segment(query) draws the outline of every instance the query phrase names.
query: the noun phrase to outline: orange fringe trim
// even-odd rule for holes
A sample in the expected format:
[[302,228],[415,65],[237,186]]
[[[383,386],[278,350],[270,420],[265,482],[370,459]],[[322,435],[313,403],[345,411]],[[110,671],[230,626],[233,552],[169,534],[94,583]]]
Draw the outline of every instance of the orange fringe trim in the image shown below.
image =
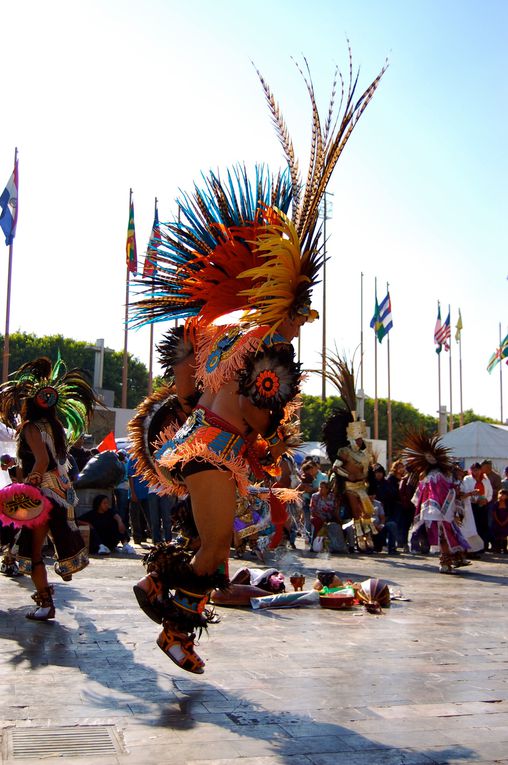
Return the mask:
[[165,469],[169,471],[178,464],[182,466],[192,460],[200,460],[212,464],[220,470],[225,471],[230,471],[239,491],[240,495],[244,496],[248,495],[248,478],[249,470],[248,465],[245,459],[239,456],[230,458],[225,458],[209,449],[205,443],[196,439],[192,444],[183,443],[178,445],[177,450],[168,455],[161,458],[158,462],[158,472],[167,484],[168,476],[161,472]]
[[[136,415],[128,423],[127,430],[131,440],[131,452],[136,462],[138,475],[152,488],[159,487],[159,480],[153,458],[150,452],[150,446],[161,445],[160,437],[156,438],[152,444],[147,444],[147,435],[145,427],[145,421],[147,417],[156,413],[152,410],[159,404],[163,404],[172,394],[176,394],[174,386],[165,385],[147,398],[138,406]],[[174,432],[181,426],[177,420],[170,426],[166,426],[164,433],[169,432],[174,428]]]

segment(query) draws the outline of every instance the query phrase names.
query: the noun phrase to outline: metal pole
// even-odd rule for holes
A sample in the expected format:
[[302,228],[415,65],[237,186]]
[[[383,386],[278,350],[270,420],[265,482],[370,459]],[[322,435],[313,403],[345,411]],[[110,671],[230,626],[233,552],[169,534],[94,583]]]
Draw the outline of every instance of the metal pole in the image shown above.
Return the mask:
[[154,335],[154,331],[153,322],[150,325],[150,337],[149,344],[150,342],[149,353],[149,363],[148,386],[148,395],[151,395],[153,388],[153,353]]
[[[392,458],[392,420],[391,397],[391,388],[390,365],[390,336],[388,332],[387,339],[387,358],[388,380],[387,417],[387,469],[391,468]],[[387,282],[387,296],[389,293],[389,285]]]
[[462,366],[461,343],[461,335],[459,335],[459,378],[460,400],[460,426],[462,427],[464,424],[463,399],[462,378]]
[[440,360],[441,354],[439,353],[437,354],[438,358],[438,405],[439,419],[439,423],[441,420],[441,371]]
[[122,374],[122,391],[121,404],[122,408],[127,408],[127,397],[128,375],[128,352],[127,348],[128,344],[128,316],[129,294],[129,278],[130,276],[129,265],[127,265],[126,274],[126,293],[125,298],[124,343]]
[[[452,431],[454,426],[453,423],[453,415],[452,392],[452,341],[450,335],[449,360],[449,378],[450,400],[449,428],[450,431]],[[450,304],[449,307],[449,316],[451,316],[450,309]]]
[[[154,334],[154,328],[153,323],[150,323],[149,344],[149,360],[148,383],[148,395],[151,395],[153,388],[153,356]],[[155,270],[152,273],[152,298],[154,294],[154,282]],[[158,200],[155,196],[155,202],[154,219],[157,212],[157,208]],[[150,249],[150,243],[148,249]]]
[[[11,294],[12,273],[13,251],[13,244],[12,240],[9,246],[8,265],[7,290],[6,303],[6,314],[4,340],[2,371],[2,381],[6,382],[8,378],[9,370],[10,344],[10,316]],[[14,168],[16,168],[17,157],[18,151],[16,146],[15,150],[14,161]]]
[[7,381],[9,372],[10,341],[10,331],[9,327],[10,319],[11,290],[12,272],[12,258],[13,246],[11,242],[9,246],[8,267],[7,287],[6,310],[5,330],[4,339],[3,357],[2,378],[3,383]]
[[501,343],[502,345],[501,328],[501,323],[499,323],[499,346],[500,360],[499,364],[500,378],[500,405],[501,425],[504,422],[503,417],[503,397],[502,376],[502,369],[503,365],[502,360],[503,362]]
[[[441,416],[441,377],[440,356],[440,352],[441,346],[439,346],[439,352],[437,353],[438,359],[438,405],[439,419]],[[438,315],[440,315],[440,304],[438,300]]]
[[360,306],[360,388],[359,411],[359,416],[362,421],[365,417],[364,396],[364,389],[363,385],[364,381],[364,349],[363,326],[363,272],[361,272],[361,283]]
[[324,244],[323,281],[323,285],[322,336],[322,391],[321,398],[324,403],[326,400],[326,266],[327,244],[326,221],[327,223],[327,195],[325,191],[323,198],[323,209],[324,215],[323,232]]
[[[375,380],[374,391],[375,395],[374,402],[374,439],[378,440],[379,434],[379,420],[378,397],[377,374],[377,335],[375,330],[374,333],[374,351],[375,373]],[[375,277],[375,304],[377,308],[377,277]]]
[[[124,335],[124,349],[123,356],[122,379],[122,385],[121,408],[127,408],[127,396],[128,374],[128,353],[127,349],[128,345],[128,317],[129,295],[130,264],[127,261],[126,268],[126,283],[125,306]],[[130,213],[132,200],[132,188],[130,189],[129,204],[129,217]]]

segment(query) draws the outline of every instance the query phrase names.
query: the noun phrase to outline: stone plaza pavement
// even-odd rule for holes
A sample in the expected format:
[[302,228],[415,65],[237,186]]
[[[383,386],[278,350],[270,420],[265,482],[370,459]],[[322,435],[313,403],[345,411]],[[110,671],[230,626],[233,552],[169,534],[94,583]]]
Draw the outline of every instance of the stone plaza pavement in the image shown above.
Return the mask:
[[[140,557],[93,558],[89,567],[68,584],[56,581],[57,620],[37,624],[24,619],[32,587],[26,577],[15,579],[0,578],[0,728],[2,765],[33,765],[36,761],[101,765],[165,765],[378,765],[448,763],[508,763],[508,616],[505,585],[506,563],[502,555],[479,561],[454,576],[438,575],[436,558],[416,556],[317,556],[301,550],[278,553],[269,560],[289,577],[298,568],[312,581],[317,568],[330,568],[355,581],[378,575],[411,600],[394,602],[380,617],[362,610],[332,611],[315,607],[258,611],[221,608],[222,623],[209,629],[198,650],[208,664],[204,676],[182,672],[168,660],[154,642],[160,628],[140,611],[130,589],[143,572]],[[232,560],[232,567],[257,564]]]

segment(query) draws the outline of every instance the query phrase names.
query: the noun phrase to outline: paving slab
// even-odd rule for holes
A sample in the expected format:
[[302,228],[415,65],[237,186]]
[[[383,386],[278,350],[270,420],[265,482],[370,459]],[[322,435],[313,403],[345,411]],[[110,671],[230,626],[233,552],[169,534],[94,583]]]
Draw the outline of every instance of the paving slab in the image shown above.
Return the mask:
[[[327,568],[355,581],[373,576],[382,578],[410,600],[396,601],[379,616],[358,608],[341,612],[312,607],[260,611],[221,608],[222,621],[202,637],[198,651],[207,662],[204,676],[194,676],[177,669],[154,644],[159,628],[138,609],[131,587],[143,573],[140,546],[137,557],[94,558],[88,568],[65,585],[49,573],[56,586],[57,620],[41,624],[24,619],[32,589],[30,580],[0,578],[0,765],[33,765],[37,758],[12,758],[12,732],[21,728],[37,737],[37,729],[114,727],[122,748],[113,755],[66,757],[46,756],[43,761],[85,765],[293,765],[423,765],[508,763],[508,617],[505,604],[507,561],[501,556],[488,556],[453,576],[438,575],[436,558],[410,555],[334,556],[309,554],[299,539],[297,551],[276,551],[267,562],[289,576],[300,569],[312,583],[317,569]],[[231,561],[231,568],[260,565],[251,558]]]

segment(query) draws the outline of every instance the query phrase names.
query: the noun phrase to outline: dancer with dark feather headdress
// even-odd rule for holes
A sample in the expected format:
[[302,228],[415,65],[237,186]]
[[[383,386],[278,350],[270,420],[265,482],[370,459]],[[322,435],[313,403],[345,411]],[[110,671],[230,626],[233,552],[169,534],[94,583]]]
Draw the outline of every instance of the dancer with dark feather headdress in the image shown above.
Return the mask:
[[[273,175],[263,166],[257,166],[251,179],[244,167],[235,167],[223,181],[214,172],[204,179],[204,185],[178,201],[182,221],[162,225],[164,243],[158,249],[156,275],[144,283],[147,296],[132,306],[132,321],[137,327],[154,321],[185,319],[184,329],[177,335],[169,332],[162,348],[165,363],[172,371],[176,401],[187,418],[182,426],[177,416],[160,434],[153,453],[154,479],[164,493],[188,492],[200,545],[195,553],[176,543],[157,546],[147,557],[149,577],[134,588],[141,606],[150,617],[164,625],[157,644],[180,668],[202,674],[205,665],[194,649],[195,632],[215,619],[207,606],[210,589],[228,586],[223,567],[229,554],[237,497],[247,492],[250,474],[262,481],[264,466],[276,463],[291,437],[292,402],[300,389],[300,366],[295,360],[292,342],[305,322],[318,318],[311,306],[311,294],[323,263],[319,223],[319,206],[335,166],[352,131],[379,84],[384,69],[362,95],[356,97],[357,75],[344,88],[337,118],[334,110],[335,83],[328,115],[322,124],[309,74],[304,76],[312,107],[312,141],[309,167],[305,184],[301,183],[298,164],[284,119],[268,85],[261,81],[290,171]],[[240,320],[221,326],[215,322],[235,312],[241,312]]]
[[409,475],[418,481],[418,487],[412,501],[416,508],[415,521],[412,528],[412,536],[416,536],[422,524],[426,527],[430,546],[440,551],[440,561],[439,572],[445,574],[453,574],[456,568],[471,564],[465,559],[465,554],[470,548],[455,520],[458,514],[457,499],[453,469],[454,465],[450,452],[443,444],[439,436],[429,436],[423,432],[412,432],[407,435],[401,455]]
[[93,390],[80,369],[67,370],[60,356],[54,366],[48,358],[42,357],[22,365],[0,388],[0,421],[15,429],[17,434],[17,456],[24,484],[15,483],[1,490],[0,510],[5,521],[11,520],[22,528],[18,540],[18,564],[21,572],[30,574],[36,589],[33,599],[37,606],[25,615],[32,620],[44,621],[54,618],[53,587],[48,584],[47,572],[42,557],[44,540],[48,534],[54,545],[56,557],[55,571],[65,581],[88,565],[88,554],[74,519],[74,510],[77,500],[68,475],[68,443],[75,441],[86,428],[97,400]]

